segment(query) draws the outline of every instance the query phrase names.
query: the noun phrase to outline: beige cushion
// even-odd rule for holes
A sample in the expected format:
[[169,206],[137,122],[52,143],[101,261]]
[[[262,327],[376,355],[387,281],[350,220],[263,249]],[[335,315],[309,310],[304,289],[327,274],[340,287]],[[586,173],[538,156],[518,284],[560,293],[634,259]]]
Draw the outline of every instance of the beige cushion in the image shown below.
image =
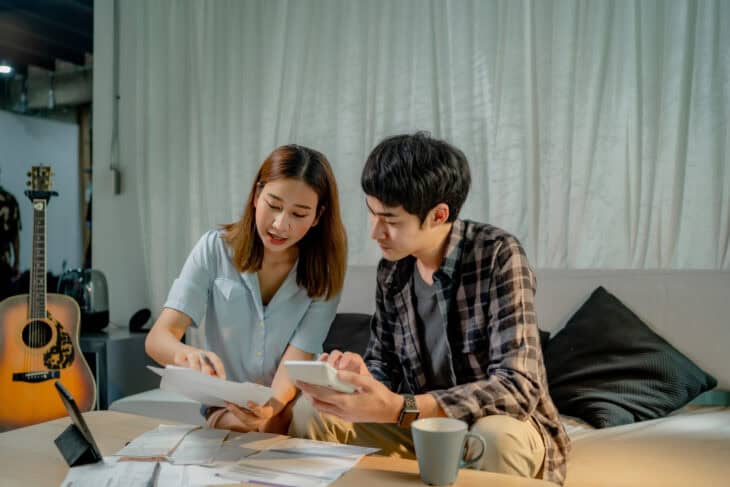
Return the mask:
[[578,426],[574,423],[566,426],[571,436],[573,449],[569,459],[566,487],[663,487],[722,486],[730,484],[730,408],[711,408],[706,407],[677,413],[664,418],[628,425],[597,430]]

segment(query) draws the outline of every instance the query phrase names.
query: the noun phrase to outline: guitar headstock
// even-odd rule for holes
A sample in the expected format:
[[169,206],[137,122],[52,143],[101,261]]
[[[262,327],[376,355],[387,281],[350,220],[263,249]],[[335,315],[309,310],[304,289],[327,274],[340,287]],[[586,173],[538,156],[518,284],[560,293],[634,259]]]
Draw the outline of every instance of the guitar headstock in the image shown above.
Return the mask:
[[28,176],[27,186],[31,189],[25,191],[25,193],[31,200],[40,199],[49,200],[51,196],[55,196],[59,193],[51,190],[52,185],[51,178],[53,174],[50,166],[33,166],[27,174]]

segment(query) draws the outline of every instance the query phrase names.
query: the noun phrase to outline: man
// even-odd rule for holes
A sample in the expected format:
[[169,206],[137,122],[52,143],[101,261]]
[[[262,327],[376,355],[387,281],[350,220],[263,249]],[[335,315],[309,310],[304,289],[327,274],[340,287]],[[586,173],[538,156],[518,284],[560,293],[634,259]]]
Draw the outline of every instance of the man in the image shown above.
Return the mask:
[[13,195],[0,186],[0,301],[11,294],[13,286],[13,282],[19,275],[19,235],[21,228],[21,223],[18,203]]
[[456,219],[470,187],[469,166],[462,152],[444,142],[421,133],[391,137],[380,143],[368,157],[361,180],[371,218],[371,237],[378,242],[384,257],[378,265],[375,314],[371,323],[371,337],[365,356],[339,351],[320,357],[339,369],[338,378],[359,388],[356,394],[343,394],[324,387],[297,383],[311,403],[301,400],[295,409],[290,433],[298,436],[380,447],[385,454],[413,457],[413,445],[408,427],[415,418],[447,416],[464,420],[473,432],[485,438],[488,447],[479,467],[484,470],[563,482],[569,443],[549,394],[534,309],[535,278],[518,239],[491,225]]

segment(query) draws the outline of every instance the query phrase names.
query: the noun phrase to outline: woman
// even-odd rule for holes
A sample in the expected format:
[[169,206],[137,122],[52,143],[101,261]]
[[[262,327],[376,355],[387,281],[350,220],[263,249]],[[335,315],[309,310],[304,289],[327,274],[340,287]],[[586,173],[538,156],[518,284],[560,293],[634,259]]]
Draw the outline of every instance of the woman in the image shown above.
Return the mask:
[[[159,363],[191,367],[219,377],[271,385],[272,398],[264,405],[249,403],[243,408],[230,403],[224,408],[204,408],[209,426],[240,431],[286,431],[288,405],[296,397],[296,390],[281,362],[288,360],[311,360],[320,351],[335,314],[344,280],[346,260],[346,235],[341,221],[335,177],[327,160],[320,152],[298,145],[286,145],[273,150],[259,169],[240,220],[205,234],[194,247],[172,287],[162,312],[146,339],[146,352]],[[198,326],[204,320],[208,350],[202,350],[180,342],[188,326]]]

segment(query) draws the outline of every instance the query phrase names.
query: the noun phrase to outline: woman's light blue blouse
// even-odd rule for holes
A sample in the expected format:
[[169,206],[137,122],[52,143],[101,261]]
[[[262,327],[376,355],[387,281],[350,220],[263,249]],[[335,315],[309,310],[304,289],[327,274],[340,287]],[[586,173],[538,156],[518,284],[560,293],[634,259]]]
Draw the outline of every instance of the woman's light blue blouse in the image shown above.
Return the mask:
[[312,354],[322,353],[322,345],[334,318],[339,301],[339,296],[327,301],[310,298],[305,290],[296,284],[296,264],[267,306],[263,306],[257,273],[240,273],[233,265],[228,248],[222,239],[219,231],[209,231],[197,242],[186,261],[179,276],[173,284],[164,307],[176,309],[191,317],[194,326],[205,323],[204,330],[208,349],[218,354],[223,361],[228,378],[237,381],[249,381],[270,385],[282,355],[289,344]]

